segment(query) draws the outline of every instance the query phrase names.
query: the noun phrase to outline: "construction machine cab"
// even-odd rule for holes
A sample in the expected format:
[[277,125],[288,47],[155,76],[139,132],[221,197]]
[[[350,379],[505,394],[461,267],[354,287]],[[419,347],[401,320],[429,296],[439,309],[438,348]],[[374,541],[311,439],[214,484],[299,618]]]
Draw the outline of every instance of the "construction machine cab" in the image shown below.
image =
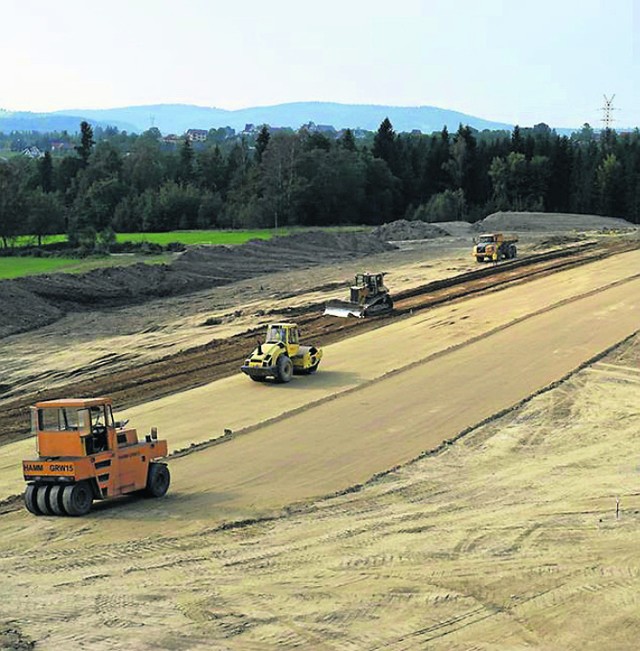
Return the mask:
[[287,354],[291,357],[297,354],[299,347],[299,337],[297,324],[289,323],[282,323],[278,324],[271,324],[268,328],[265,343],[280,343],[284,344],[287,350]]
[[383,273],[363,273],[356,274],[354,284],[351,288],[351,302],[362,304],[368,299],[379,295],[379,294],[387,292],[383,282]]
[[43,456],[54,457],[91,455],[102,451],[116,449],[116,435],[111,400],[106,398],[95,399],[70,399],[39,402],[32,409],[32,429],[37,438],[38,451]]

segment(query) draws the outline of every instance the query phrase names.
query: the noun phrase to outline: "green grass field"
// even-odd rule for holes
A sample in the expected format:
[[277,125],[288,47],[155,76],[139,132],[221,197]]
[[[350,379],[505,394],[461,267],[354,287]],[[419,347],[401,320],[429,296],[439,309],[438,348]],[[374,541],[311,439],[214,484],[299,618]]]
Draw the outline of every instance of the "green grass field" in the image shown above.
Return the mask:
[[[186,245],[207,244],[215,245],[240,244],[252,239],[270,239],[274,234],[272,230],[264,229],[260,230],[235,230],[231,231],[217,230],[195,231],[175,231],[159,233],[116,233],[117,242],[148,242],[164,246],[173,242],[179,242]],[[67,241],[67,235],[60,235],[52,235],[43,237],[43,244]],[[35,245],[36,239],[32,236],[22,236],[17,239],[16,246]],[[290,230],[279,229],[278,234],[283,235],[289,234]]]
[[[252,239],[269,239],[276,234],[274,229],[256,229],[252,230],[215,230],[173,231],[162,233],[117,233],[116,237],[118,242],[148,242],[165,246],[172,242],[178,242],[188,245],[206,244],[215,245],[222,245],[241,244]],[[349,226],[343,227],[328,227],[320,230],[335,231],[353,231],[362,230],[367,227]],[[24,236],[17,239],[16,246],[32,245],[36,242],[34,236]],[[66,241],[66,235],[51,235],[43,238],[43,243],[52,243]],[[308,229],[300,227],[278,229],[277,235],[282,236],[306,230]]]
[[[252,239],[269,239],[274,236],[274,231],[270,229],[259,229],[255,230],[217,230],[195,231],[174,231],[163,233],[117,233],[117,242],[149,242],[165,246],[172,242],[178,242],[188,245],[205,244],[216,245],[241,244]],[[290,229],[278,229],[278,235],[289,235]]]
[[128,265],[140,262],[151,264],[166,263],[170,262],[173,256],[169,253],[155,256],[143,256],[123,255],[79,259],[69,258],[0,257],[0,280],[40,274],[46,274],[55,272],[80,273],[99,268]]
[[[97,268],[130,264],[137,262],[154,263],[169,262],[173,256],[167,253],[156,256],[130,255],[116,255],[101,257],[90,257],[82,259],[65,258],[7,257],[0,257],[0,279],[14,278],[29,275],[51,273],[57,271],[71,273],[80,273]],[[148,242],[165,246],[172,242],[180,242],[186,245],[226,245],[241,244],[252,239],[269,239],[277,233],[272,229],[256,229],[250,230],[175,231],[163,233],[117,233],[117,242]],[[36,244],[34,236],[22,236],[16,240],[15,247],[27,246]],[[278,229],[277,235],[282,236],[304,231],[309,229],[300,227]],[[66,241],[66,235],[51,235],[43,238],[43,244]],[[354,231],[367,229],[365,227],[328,227],[321,230],[334,231]]]

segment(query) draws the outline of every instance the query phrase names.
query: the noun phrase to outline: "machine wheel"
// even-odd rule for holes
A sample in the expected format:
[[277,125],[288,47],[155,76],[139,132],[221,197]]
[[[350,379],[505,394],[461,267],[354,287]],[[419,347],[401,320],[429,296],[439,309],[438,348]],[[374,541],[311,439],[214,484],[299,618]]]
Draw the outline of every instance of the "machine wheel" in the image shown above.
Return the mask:
[[86,514],[90,511],[93,499],[91,488],[86,481],[81,481],[71,485],[65,486],[62,496],[62,504],[65,512],[71,516],[81,516]]
[[517,256],[517,249],[516,245],[512,245],[511,250],[511,258],[515,259]]
[[293,374],[293,364],[290,358],[286,355],[282,354],[278,359],[277,364],[277,376],[276,378],[279,383],[285,383],[289,382],[292,378]]
[[48,497],[48,505],[52,513],[59,516],[66,515],[62,501],[63,491],[65,486],[60,484],[55,484],[51,486]]
[[39,486],[36,495],[36,504],[39,511],[44,515],[53,515],[52,510],[49,505],[49,497],[52,486],[49,484],[46,484]]
[[145,495],[149,497],[159,498],[165,495],[170,485],[170,473],[168,468],[166,465],[159,463],[150,463],[148,472],[147,483],[145,490]]
[[38,509],[37,502],[38,484],[28,484],[25,490],[24,496],[25,506],[29,512],[35,515],[42,515],[41,511]]

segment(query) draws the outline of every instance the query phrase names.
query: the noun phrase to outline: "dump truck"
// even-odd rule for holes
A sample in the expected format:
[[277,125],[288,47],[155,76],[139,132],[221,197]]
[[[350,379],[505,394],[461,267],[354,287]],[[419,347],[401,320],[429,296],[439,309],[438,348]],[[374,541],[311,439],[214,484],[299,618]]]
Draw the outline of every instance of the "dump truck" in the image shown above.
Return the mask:
[[517,255],[517,249],[516,244],[518,237],[514,235],[507,236],[502,233],[486,233],[480,235],[474,242],[473,254],[477,262],[490,261],[496,262],[502,259],[514,259]]
[[102,397],[90,399],[63,399],[38,402],[31,408],[32,430],[36,437],[37,457],[22,462],[24,480],[28,483],[23,497],[26,507],[33,515],[82,516],[90,511],[93,501],[109,499],[139,491],[148,497],[161,497],[167,492],[170,482],[170,473],[166,464],[157,460],[167,455],[167,441],[157,439],[157,428],[152,428],[143,441],[139,441],[136,430],[127,426],[128,421],[114,421],[111,398]]
[[367,273],[356,274],[354,283],[350,288],[350,301],[334,300],[327,303],[324,314],[333,316],[362,318],[387,314],[393,310],[393,302],[388,290],[383,281],[384,272],[372,273]]
[[257,346],[241,367],[241,371],[257,382],[262,382],[270,377],[278,383],[286,383],[290,381],[294,374],[311,374],[315,373],[322,358],[322,349],[315,346],[301,345],[299,341],[299,331],[296,323],[273,323],[268,326],[264,344],[259,341]]

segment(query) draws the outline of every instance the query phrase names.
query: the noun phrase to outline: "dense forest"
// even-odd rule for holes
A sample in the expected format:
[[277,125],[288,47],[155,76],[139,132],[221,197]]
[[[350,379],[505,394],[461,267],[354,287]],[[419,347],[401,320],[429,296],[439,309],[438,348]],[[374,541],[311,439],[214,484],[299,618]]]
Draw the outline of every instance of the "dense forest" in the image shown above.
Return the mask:
[[[587,125],[570,137],[558,135],[545,124],[511,131],[479,132],[461,125],[457,132],[397,134],[389,120],[384,120],[376,133],[360,140],[348,129],[335,138],[309,129],[271,131],[265,126],[253,138],[228,137],[224,129],[210,131],[205,143],[193,143],[186,138],[171,148],[156,128],[135,136],[113,129],[95,131],[84,121],[77,136],[57,136],[67,145],[65,154],[47,151],[40,159],[17,155],[0,161],[0,238],[4,247],[10,246],[17,236],[67,233],[73,245],[108,247],[116,232],[159,231],[183,229],[268,227],[294,225],[378,224],[400,218],[430,221],[477,220],[496,210],[524,210],[590,213],[621,217],[640,224],[640,133],[595,132]],[[45,150],[52,137],[44,135],[41,144]]]

